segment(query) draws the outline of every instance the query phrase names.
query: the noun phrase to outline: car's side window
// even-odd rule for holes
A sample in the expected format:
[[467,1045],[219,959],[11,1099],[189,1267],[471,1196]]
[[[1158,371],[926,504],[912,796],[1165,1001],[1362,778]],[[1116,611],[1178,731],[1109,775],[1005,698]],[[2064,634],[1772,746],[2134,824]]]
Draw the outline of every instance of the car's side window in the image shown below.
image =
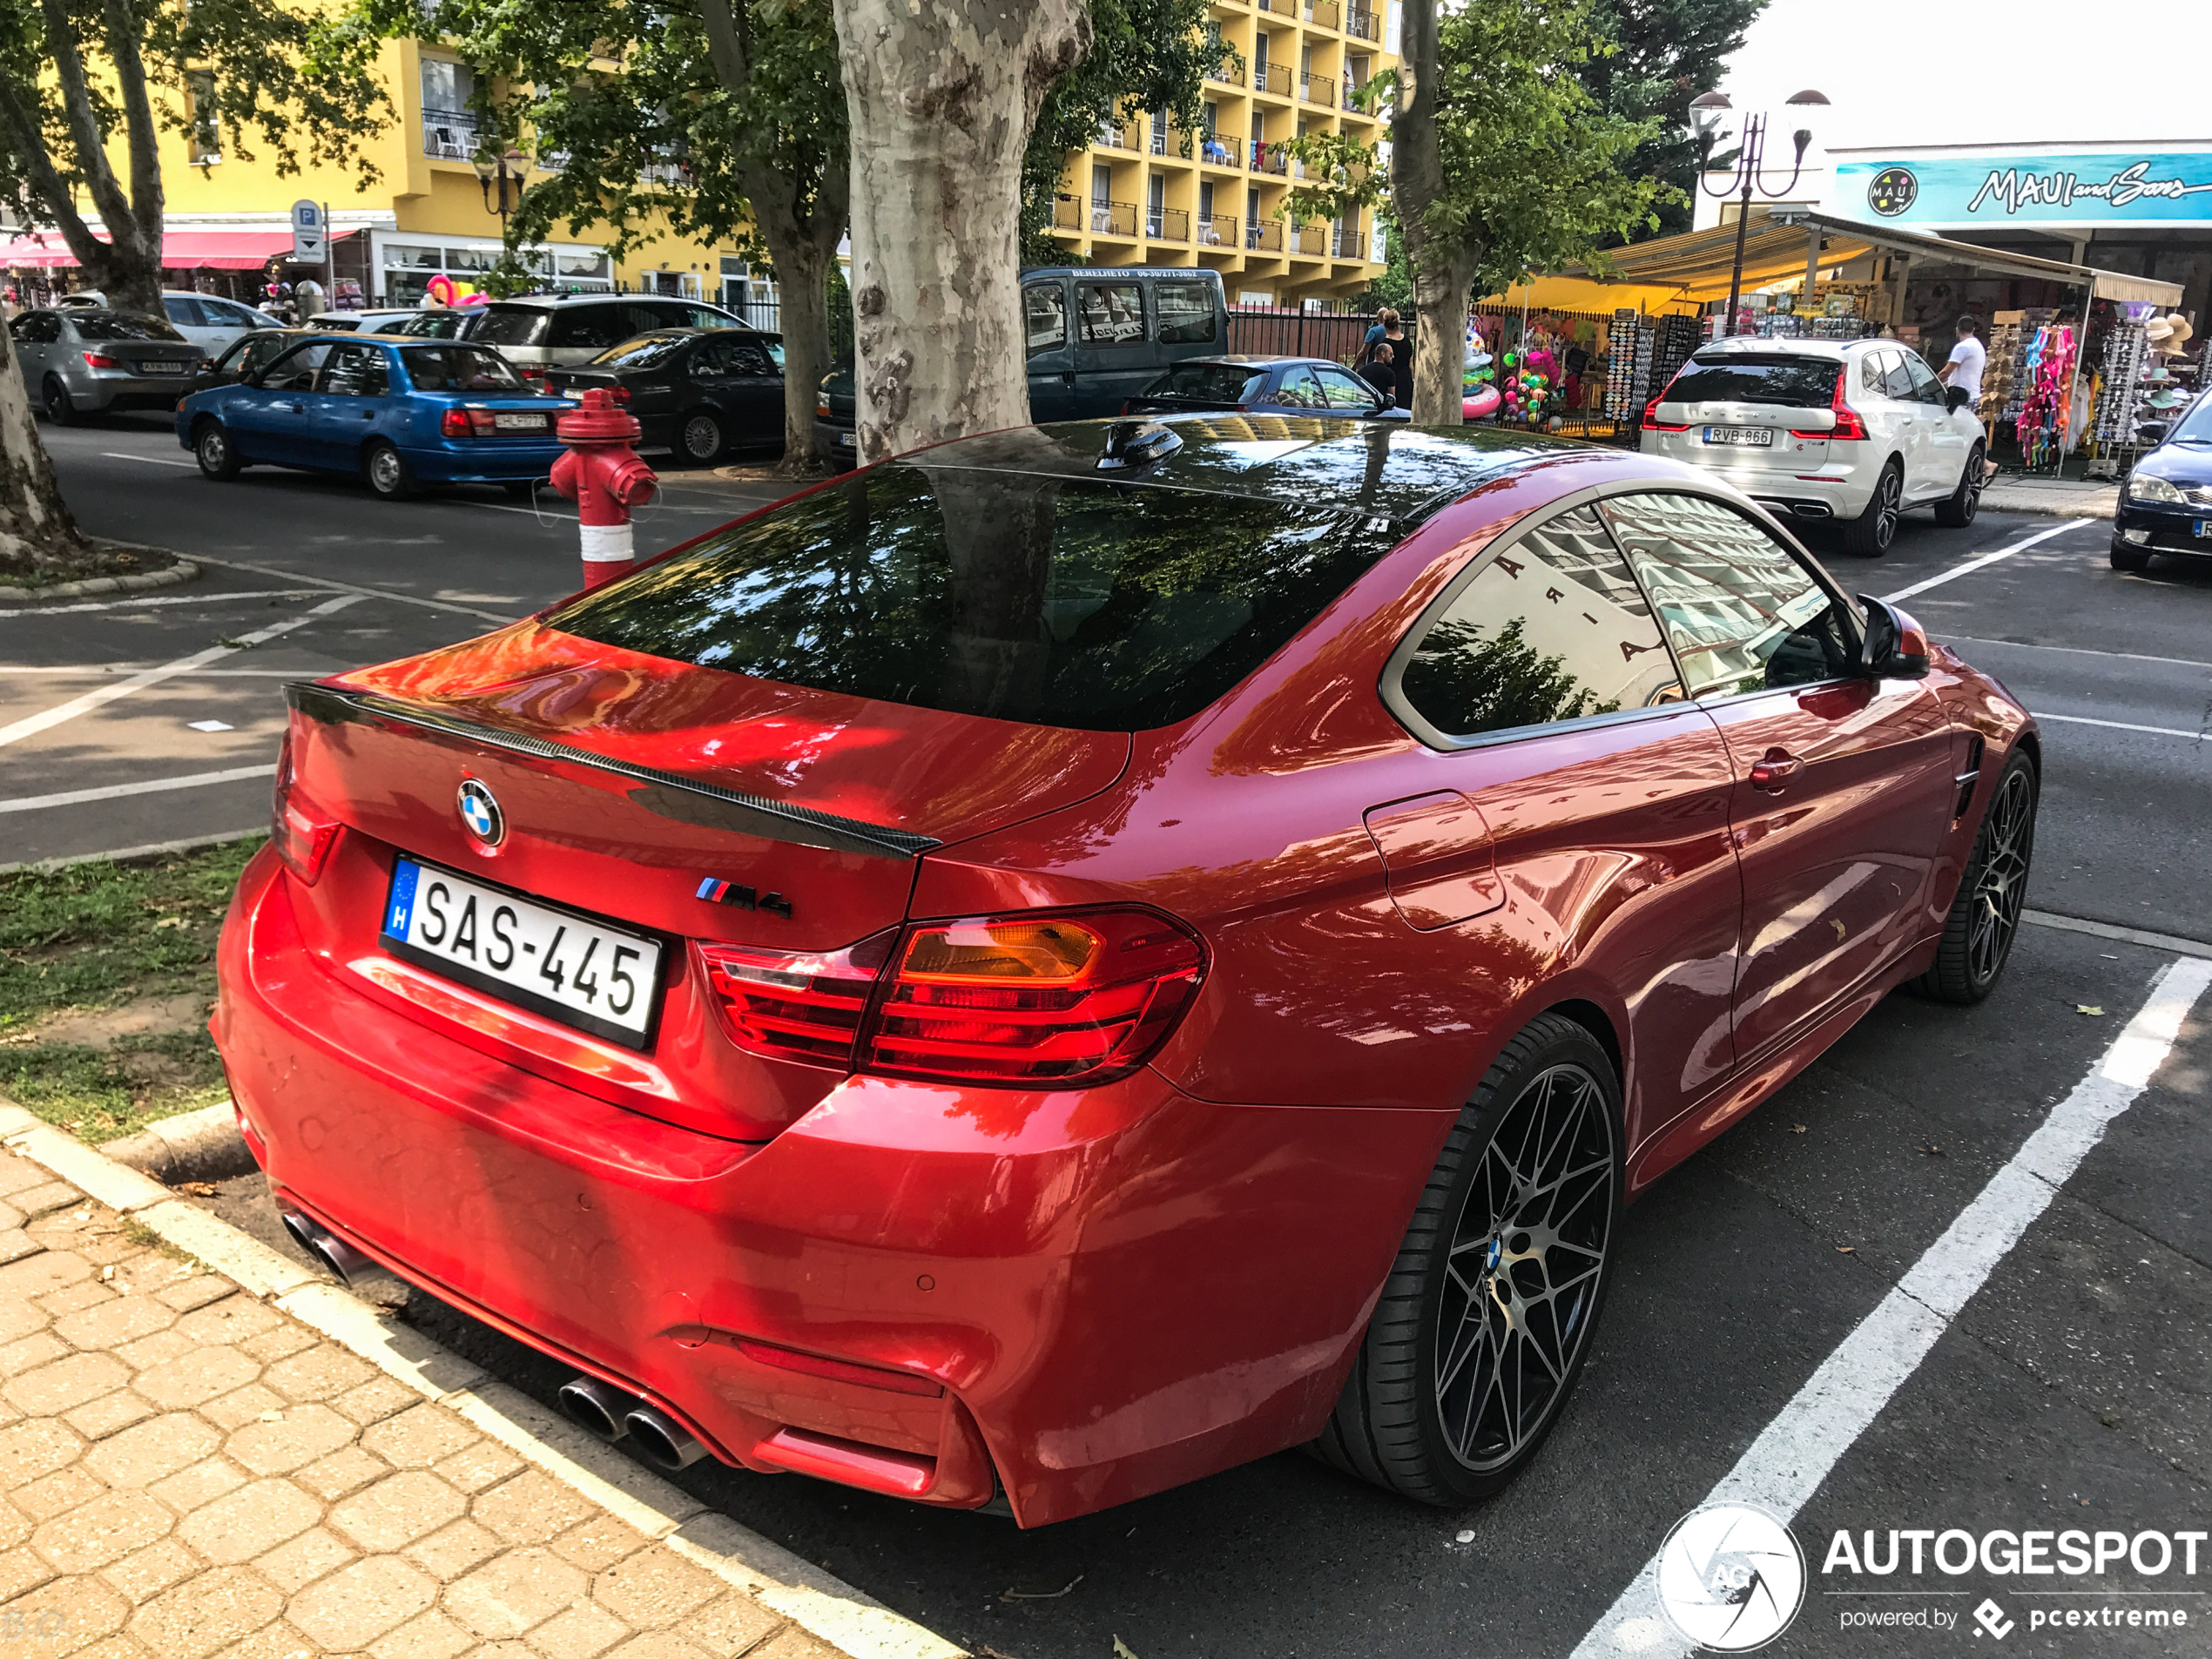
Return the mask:
[[270,334],[252,341],[246,354],[239,361],[238,367],[240,374],[256,372],[270,364],[291,343],[285,335]]
[[1761,526],[1725,504],[1701,496],[1654,492],[1609,497],[1599,508],[1661,617],[1691,698],[1709,698],[1840,678],[1854,672],[1857,631],[1846,608],[1791,551]]
[[1910,401],[1914,400],[1913,381],[1906,363],[1907,354],[1892,351],[1885,353],[1885,391],[1890,398],[1902,401]]
[[1302,408],[1318,408],[1324,407],[1322,393],[1312,370],[1302,366],[1285,370],[1271,401],[1282,406]]
[[1888,367],[1888,353],[1878,350],[1865,352],[1859,360],[1859,390],[1876,395],[1886,395],[1886,373]]
[[1145,331],[1142,288],[1136,283],[1082,283],[1077,287],[1077,303],[1082,340],[1090,345],[1135,346],[1144,341]]
[[1216,337],[1216,318],[1211,289],[1203,283],[1161,283],[1154,287],[1154,300],[1158,312],[1158,340],[1163,343],[1211,342]]
[[[617,304],[587,304],[554,313],[548,344],[555,348],[608,348],[653,326],[650,320],[641,328],[629,327],[628,307]],[[520,327],[509,327],[499,331],[499,344],[535,344]]]
[[334,347],[331,341],[314,341],[293,348],[273,362],[262,383],[264,389],[287,392],[304,392],[314,389],[316,375]]
[[772,376],[777,372],[759,344],[756,341],[742,340],[730,342],[729,352],[730,372],[738,375],[755,378]]
[[1943,386],[1920,356],[1916,352],[1905,352],[1903,356],[1912,388],[1912,395],[1918,401],[1940,408],[1946,402]]
[[732,328],[740,326],[730,316],[718,310],[699,307],[680,307],[682,314],[676,325],[706,329],[718,330]]
[[163,296],[163,306],[170,321],[177,326],[207,326],[211,323],[219,323],[221,319],[209,317],[197,297],[171,294]]
[[1598,516],[1587,506],[1559,514],[1489,556],[1426,631],[1399,675],[1399,693],[1420,717],[1445,734],[1465,737],[1610,713],[1678,699],[1681,694],[1676,669],[1649,604]]
[[1326,405],[1331,408],[1371,412],[1378,407],[1379,398],[1366,384],[1341,369],[1320,368],[1316,371]]
[[328,395],[381,397],[388,395],[388,373],[387,355],[379,347],[353,344],[335,347],[321,377],[320,390]]
[[1022,289],[1028,351],[1030,355],[1064,348],[1068,340],[1064,292],[1057,282],[1030,285]]

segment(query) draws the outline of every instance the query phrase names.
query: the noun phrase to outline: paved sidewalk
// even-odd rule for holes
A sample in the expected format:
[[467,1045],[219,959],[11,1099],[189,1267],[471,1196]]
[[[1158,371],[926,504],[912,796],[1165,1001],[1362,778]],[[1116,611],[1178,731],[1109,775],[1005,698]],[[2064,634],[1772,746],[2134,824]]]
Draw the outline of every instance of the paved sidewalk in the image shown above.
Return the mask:
[[[787,1556],[755,1571],[744,1558],[781,1553],[718,1516],[666,1515],[651,1502],[654,1477],[607,1464],[606,1502],[588,1495],[597,1477],[542,1441],[482,1377],[425,1381],[453,1356],[391,1349],[382,1367],[357,1352],[401,1332],[328,1285],[241,1287],[162,1239],[192,1229],[262,1249],[139,1177],[0,1104],[0,1137],[42,1160],[0,1150],[0,1653],[105,1659],[268,1659],[346,1655],[381,1659],[812,1659],[957,1651],[836,1584]],[[817,1629],[878,1617],[877,1638],[831,1646],[768,1602],[813,1610]],[[84,1186],[98,1188],[147,1219],[87,1198]],[[318,1328],[265,1297],[315,1313]]]
[[2068,517],[2111,519],[2117,508],[2119,484],[2074,479],[2000,475],[1986,488],[1979,503],[1985,510],[2027,513]]

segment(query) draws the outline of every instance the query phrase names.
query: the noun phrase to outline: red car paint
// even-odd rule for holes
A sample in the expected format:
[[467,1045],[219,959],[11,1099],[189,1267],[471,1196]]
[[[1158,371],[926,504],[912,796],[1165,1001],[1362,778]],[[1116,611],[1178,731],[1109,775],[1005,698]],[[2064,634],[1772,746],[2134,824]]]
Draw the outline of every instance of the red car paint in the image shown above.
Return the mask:
[[[384,720],[372,703],[293,719],[286,778],[296,813],[343,825],[308,883],[269,849],[248,865],[224,932],[216,1032],[246,1126],[280,1200],[438,1297],[667,1411],[724,1460],[960,1507],[1003,1494],[1025,1527],[1083,1514],[1304,1442],[1329,1413],[1438,1149],[1501,1046],[1539,1012],[1565,1008],[1620,1056],[1632,1193],[1785,1082],[1891,987],[1926,967],[1978,826],[1981,800],[1953,817],[1953,778],[1979,736],[1987,779],[2033,725],[2004,690],[1938,645],[1925,679],[1847,683],[1440,752],[1411,736],[1377,694],[1384,664],[1424,610],[1501,533],[1575,492],[1639,484],[1717,493],[1706,476],[1637,455],[1557,445],[1486,475],[1372,563],[1287,644],[1199,714],[1132,735],[995,721],[750,678],[598,645],[536,622],[328,684],[473,725],[444,732]],[[921,919],[1083,911],[1138,906],[1194,934],[1204,955],[1195,999],[1146,1063],[1109,1082],[1062,1088],[921,1081],[746,1050],[716,1016],[700,948],[714,944],[833,951]],[[397,851],[673,941],[665,1002],[650,1049],[606,1042],[381,951],[377,920]],[[594,760],[641,766],[927,840],[914,857],[761,836]],[[464,776],[495,788],[514,828],[495,853],[466,835],[450,803]],[[698,902],[701,877],[806,895],[792,917]],[[1807,768],[1780,798],[1751,785],[1751,765],[1784,745]],[[470,731],[560,744],[575,763],[477,742]],[[1821,926],[1777,928],[1777,917],[1817,900]]]

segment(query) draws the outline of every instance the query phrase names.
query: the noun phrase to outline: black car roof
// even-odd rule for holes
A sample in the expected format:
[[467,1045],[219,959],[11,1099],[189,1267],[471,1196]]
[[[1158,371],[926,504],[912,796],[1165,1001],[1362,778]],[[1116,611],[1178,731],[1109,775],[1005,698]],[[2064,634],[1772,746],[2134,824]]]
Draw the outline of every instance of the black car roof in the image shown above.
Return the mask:
[[1214,355],[1179,360],[1170,366],[1171,369],[1192,366],[1219,365],[1256,368],[1267,368],[1306,365],[1319,367],[1341,368],[1342,364],[1334,359],[1292,354],[1224,354]]
[[1546,455],[1588,448],[1583,443],[1496,428],[1424,428],[1353,417],[1209,414],[1143,417],[1170,427],[1183,441],[1179,450],[1138,468],[1102,472],[1097,466],[1112,421],[1069,422],[982,435],[919,451],[895,463],[922,469],[959,468],[1261,498],[1324,512],[1363,511],[1407,527],[1484,481]]

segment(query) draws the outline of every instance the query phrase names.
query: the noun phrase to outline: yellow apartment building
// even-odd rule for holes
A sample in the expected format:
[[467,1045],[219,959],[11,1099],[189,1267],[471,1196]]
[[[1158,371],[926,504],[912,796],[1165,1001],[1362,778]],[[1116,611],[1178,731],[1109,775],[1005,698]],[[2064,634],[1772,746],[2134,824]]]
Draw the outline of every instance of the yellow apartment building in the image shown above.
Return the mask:
[[[481,181],[474,161],[480,151],[470,70],[436,47],[403,40],[384,43],[379,61],[395,118],[361,146],[380,174],[365,191],[350,168],[313,167],[280,178],[266,145],[257,145],[252,159],[223,153],[216,134],[192,131],[162,134],[168,287],[193,287],[247,300],[258,296],[266,260],[290,253],[290,204],[303,198],[327,205],[337,292],[345,303],[414,305],[441,273],[465,293],[499,260],[502,246],[498,185]],[[704,246],[664,235],[617,262],[600,241],[553,240],[534,251],[535,261],[550,284],[577,290],[648,289],[740,306],[772,306],[772,284],[752,273],[734,248]],[[66,248],[57,233],[48,233],[44,259],[18,233],[3,261],[65,292],[75,275],[50,252]],[[511,156],[509,195],[562,165],[557,153]],[[280,274],[292,280],[311,273],[307,267],[287,266]],[[127,177],[127,156],[113,155],[119,175]]]
[[1107,123],[1096,143],[1070,158],[1055,206],[1053,234],[1077,262],[1197,266],[1219,270],[1231,304],[1286,305],[1355,295],[1369,288],[1384,266],[1371,211],[1333,222],[1292,223],[1284,212],[1291,187],[1303,172],[1278,146],[1301,133],[1344,131],[1372,145],[1387,138],[1386,120],[1347,106],[1347,95],[1396,60],[1397,8],[1387,0],[1212,0],[1211,15],[1244,67],[1227,58],[1204,87],[1204,118],[1185,156],[1181,135],[1163,111],[1146,112],[1122,125]]

